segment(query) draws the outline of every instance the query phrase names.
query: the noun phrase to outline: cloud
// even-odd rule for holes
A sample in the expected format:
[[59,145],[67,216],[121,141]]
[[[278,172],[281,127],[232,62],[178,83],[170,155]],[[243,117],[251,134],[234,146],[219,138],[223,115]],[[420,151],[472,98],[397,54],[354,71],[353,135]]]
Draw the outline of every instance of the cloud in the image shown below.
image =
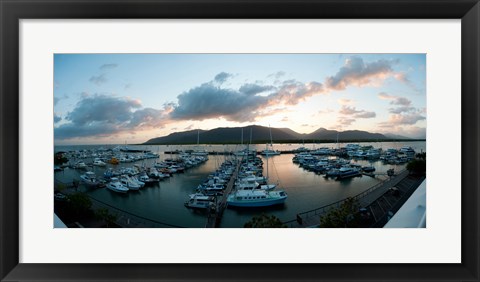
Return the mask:
[[194,124],[192,124],[188,125],[188,126],[183,129],[185,130],[191,130],[193,128]]
[[390,113],[397,114],[399,114],[405,112],[411,112],[417,110],[413,107],[407,106],[400,106],[402,107],[392,108],[388,109]]
[[220,72],[222,73],[217,74],[214,79],[214,81],[220,84],[224,83],[225,82],[231,77],[233,76],[232,74],[224,72]]
[[276,79],[277,80],[286,75],[286,72],[282,71],[277,71],[279,72],[273,73],[267,76],[267,78],[271,78],[272,77]]
[[275,87],[270,85],[264,85],[252,84],[248,83],[243,85],[242,85],[239,90],[241,92],[247,95],[254,95],[267,91],[274,89],[275,89]]
[[108,64],[105,64],[100,67],[100,70],[104,71],[116,68],[118,67],[118,64],[112,63]]
[[54,114],[54,123],[57,123],[61,121],[63,119],[55,113]]
[[395,61],[383,60],[384,59],[368,63],[364,62],[362,58],[357,56],[354,56],[346,59],[345,63],[334,76],[327,77],[325,84],[328,89],[335,90],[344,90],[349,86],[353,85],[354,86],[378,85],[382,81],[389,77],[393,76],[395,74],[392,67]]
[[[171,119],[182,120],[203,120],[213,118],[219,118],[223,117],[227,120],[241,122],[253,121],[257,118],[263,116],[271,115],[282,111],[282,109],[272,109],[282,105],[295,105],[312,95],[324,92],[323,85],[317,82],[303,83],[292,80],[278,88],[270,85],[244,84],[238,89],[222,88],[216,85],[214,80],[193,88],[177,96],[178,102],[173,108],[171,115]],[[261,91],[276,90],[266,96],[256,95]]]
[[67,115],[66,119],[77,125],[83,125],[95,122],[102,122],[115,123],[128,121],[132,116],[132,110],[141,107],[141,103],[137,100],[125,98],[121,98],[103,95],[96,95],[84,98],[78,102],[74,110]]
[[376,113],[374,112],[370,112],[363,110],[358,110],[354,107],[351,107],[343,105],[339,111],[340,114],[345,115],[351,116],[355,118],[372,118],[376,117]]
[[408,125],[412,125],[416,123],[421,120],[425,120],[427,118],[425,117],[419,113],[412,113],[410,114],[404,114],[406,115],[399,114],[395,114],[391,115],[389,120],[388,122],[389,124],[402,125],[406,124]]
[[106,83],[108,81],[105,75],[106,74],[102,74],[98,76],[93,76],[88,80],[92,83],[97,84],[95,85],[100,85]]
[[390,95],[384,92],[380,92],[378,95],[379,98],[383,100],[390,100],[390,104],[393,105],[405,106],[409,106],[411,105],[411,101],[408,99],[407,98],[398,96]]
[[356,120],[352,118],[346,117],[339,117],[337,120],[337,122],[340,128],[348,126],[355,122]]
[[141,101],[129,98],[100,95],[92,95],[84,98],[78,102],[73,110],[67,114],[64,120],[68,122],[55,128],[55,139],[67,139],[81,137],[102,137],[123,132],[132,132],[139,130],[153,128],[160,128],[169,122],[168,116],[172,109],[170,104],[165,104],[163,109],[142,108]]
[[353,100],[349,99],[345,99],[341,98],[343,99],[338,99],[338,103],[341,105],[349,105],[353,104]]
[[379,132],[382,133],[389,133],[397,135],[400,135],[412,138],[416,138],[425,139],[426,137],[426,128],[417,126],[404,126],[406,125],[401,126],[387,125],[389,126],[384,126],[379,128]]
[[193,88],[188,91],[183,93],[178,96],[178,103],[171,114],[172,119],[185,120],[202,120],[212,118],[223,117],[228,120],[233,121],[253,121],[256,116],[256,111],[268,103],[268,98],[263,96],[249,95],[236,90],[219,88],[211,83],[205,83],[200,86]]
[[286,116],[285,116],[280,120],[283,122],[285,122],[289,121],[289,118]]

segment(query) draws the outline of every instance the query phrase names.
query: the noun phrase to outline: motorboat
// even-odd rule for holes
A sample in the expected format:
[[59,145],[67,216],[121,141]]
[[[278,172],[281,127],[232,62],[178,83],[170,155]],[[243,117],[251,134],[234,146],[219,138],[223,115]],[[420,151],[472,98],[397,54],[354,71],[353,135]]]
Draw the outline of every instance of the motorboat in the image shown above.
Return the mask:
[[362,175],[360,171],[359,170],[355,168],[349,167],[344,166],[339,169],[339,173],[337,177],[337,179],[343,179],[352,177],[361,176]]
[[196,193],[194,194],[190,194],[189,197],[188,201],[185,202],[184,205],[189,208],[200,209],[207,209],[215,205],[214,203],[215,197],[211,196],[208,196],[201,193]]
[[122,175],[120,178],[120,182],[130,190],[138,191],[141,187],[138,183],[134,182],[128,175]]
[[77,169],[86,169],[87,167],[88,166],[84,163],[86,162],[80,161],[76,163],[74,167]]
[[252,190],[238,190],[228,196],[227,201],[227,206],[238,207],[263,207],[283,204],[287,198],[286,192],[280,190],[276,191],[269,191],[258,189]]
[[122,193],[127,193],[129,190],[129,188],[128,188],[121,183],[117,177],[113,177],[110,182],[106,184],[106,188],[107,188],[115,192]]
[[95,173],[91,171],[87,171],[86,173],[80,176],[81,182],[87,185],[88,186],[96,186],[100,183],[99,182],[96,177]]
[[106,163],[99,159],[95,159],[93,163],[94,166],[98,166],[102,167],[106,166]]

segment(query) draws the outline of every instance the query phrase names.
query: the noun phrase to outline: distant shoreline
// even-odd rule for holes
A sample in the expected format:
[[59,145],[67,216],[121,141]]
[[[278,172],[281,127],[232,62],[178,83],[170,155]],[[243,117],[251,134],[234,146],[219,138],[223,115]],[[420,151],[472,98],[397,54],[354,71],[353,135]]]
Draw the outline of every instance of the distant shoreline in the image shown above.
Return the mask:
[[[372,143],[393,142],[411,142],[426,141],[426,139],[389,139],[387,140],[339,140],[338,144],[339,143]],[[337,140],[306,140],[302,141],[298,140],[275,140],[272,144],[310,144],[333,143],[337,143]],[[192,143],[187,142],[183,143],[152,143],[130,144],[131,145],[141,145],[139,146],[146,145],[197,145],[197,143]],[[241,145],[237,142],[210,142],[206,143],[202,143],[198,145]],[[258,140],[251,143],[249,143],[255,145],[264,144],[268,144],[271,142],[268,140]],[[243,144],[247,145],[248,143]]]

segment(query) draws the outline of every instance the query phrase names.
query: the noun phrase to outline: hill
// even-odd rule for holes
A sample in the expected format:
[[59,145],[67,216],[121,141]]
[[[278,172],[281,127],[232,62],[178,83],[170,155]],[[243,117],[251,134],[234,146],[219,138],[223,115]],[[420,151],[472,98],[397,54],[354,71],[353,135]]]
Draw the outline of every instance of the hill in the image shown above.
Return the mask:
[[200,144],[226,144],[231,143],[240,144],[242,141],[242,128],[243,130],[243,144],[250,143],[250,138],[252,143],[266,143],[270,142],[270,130],[273,142],[296,142],[304,140],[307,142],[318,141],[336,141],[338,136],[338,141],[345,141],[349,140],[360,141],[378,141],[392,139],[382,134],[356,130],[352,130],[340,132],[333,130],[328,130],[324,128],[320,128],[313,132],[308,134],[300,134],[288,128],[271,128],[254,125],[251,126],[230,128],[226,127],[217,128],[209,130],[193,130],[182,132],[177,132],[161,137],[151,139],[143,144],[196,144],[198,139]]

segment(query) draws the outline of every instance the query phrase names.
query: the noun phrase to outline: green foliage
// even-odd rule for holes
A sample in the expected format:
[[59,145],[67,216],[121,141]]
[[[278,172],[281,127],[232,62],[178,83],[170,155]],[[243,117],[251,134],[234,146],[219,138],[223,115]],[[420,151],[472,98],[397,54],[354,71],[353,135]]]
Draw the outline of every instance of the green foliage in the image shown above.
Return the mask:
[[409,172],[413,174],[421,175],[425,175],[426,171],[426,153],[420,153],[416,155],[416,159],[413,160],[408,163],[406,167]]
[[358,201],[352,198],[348,198],[342,203],[340,207],[331,210],[321,217],[320,223],[320,227],[325,228],[337,228],[358,227],[359,221],[358,215],[359,205]]
[[263,213],[261,215],[257,216],[255,216],[243,226],[246,228],[283,228],[287,227],[281,222],[281,220],[273,215],[269,216]]
[[69,195],[68,198],[68,203],[69,208],[73,214],[79,216],[83,214],[90,213],[92,204],[90,198],[84,193],[74,193],[76,194]]
[[113,214],[110,214],[109,210],[105,208],[100,208],[95,212],[95,216],[99,219],[105,220],[106,224],[107,229],[110,225],[115,223],[117,219],[117,215]]
[[64,163],[67,163],[68,162],[68,158],[64,157],[63,153],[56,153],[54,156],[54,164],[56,165],[60,165]]

